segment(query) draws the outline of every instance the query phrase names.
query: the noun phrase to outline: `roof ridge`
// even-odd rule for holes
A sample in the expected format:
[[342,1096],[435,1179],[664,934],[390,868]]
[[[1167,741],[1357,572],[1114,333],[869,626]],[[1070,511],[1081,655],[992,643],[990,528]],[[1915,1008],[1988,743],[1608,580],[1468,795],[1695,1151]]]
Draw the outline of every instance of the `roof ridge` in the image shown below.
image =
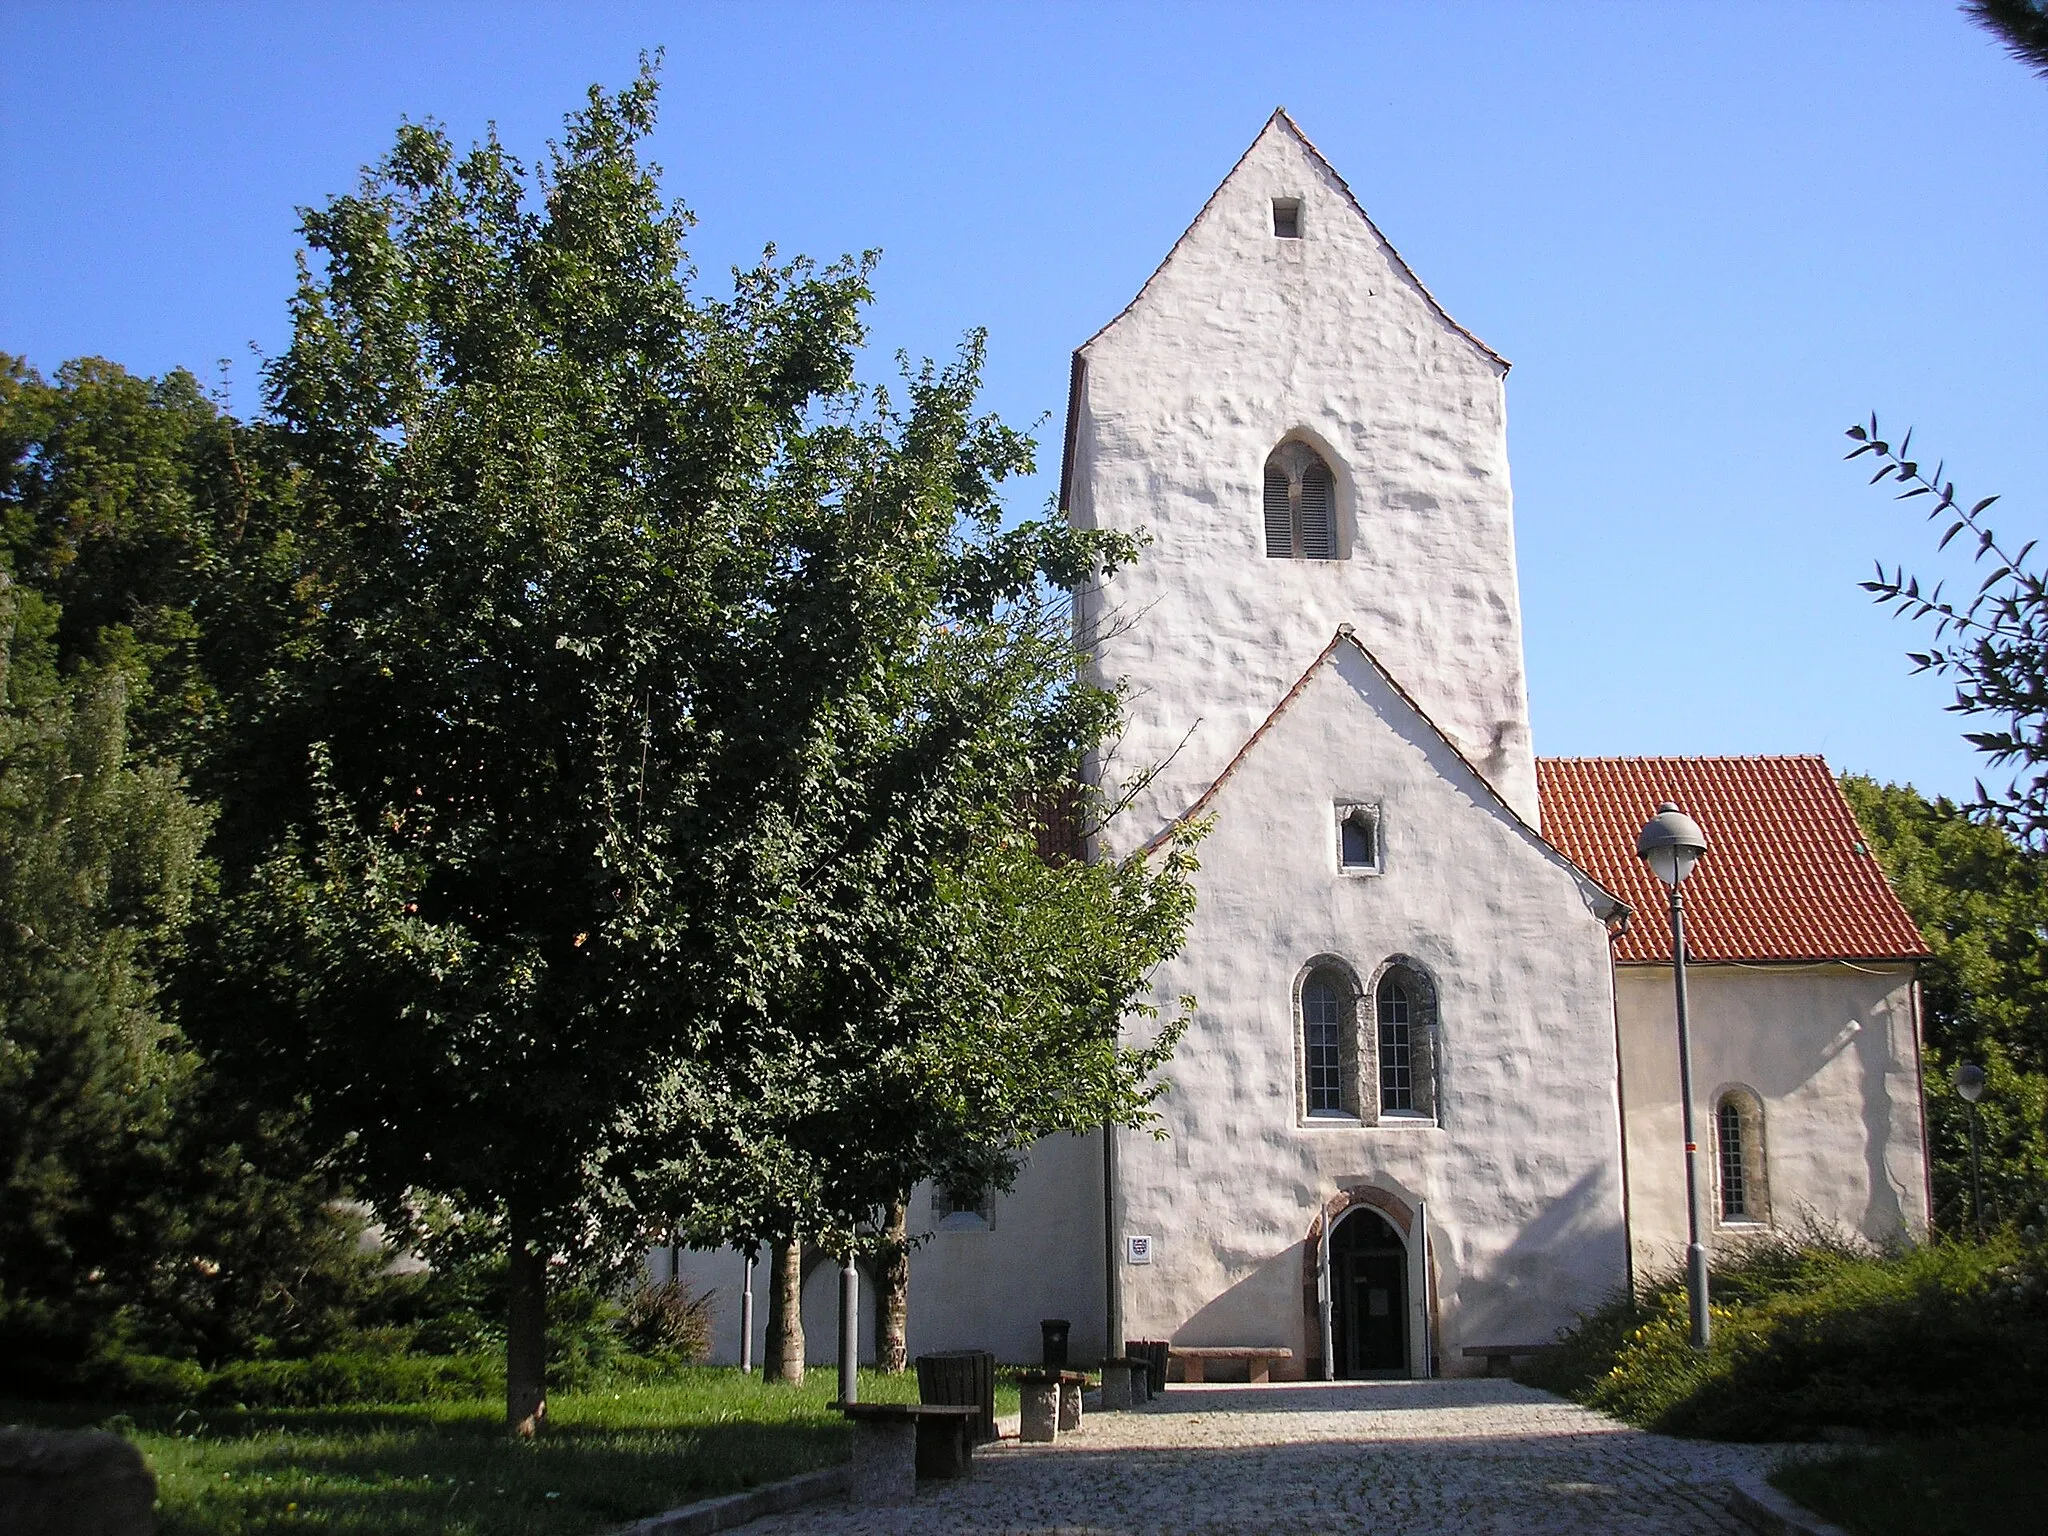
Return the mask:
[[1638,754],[1606,754],[1551,756],[1537,756],[1537,763],[1611,762],[1620,763],[1647,762],[1667,763],[1674,762],[1727,762],[1826,761],[1825,753],[1812,752],[1808,753]]

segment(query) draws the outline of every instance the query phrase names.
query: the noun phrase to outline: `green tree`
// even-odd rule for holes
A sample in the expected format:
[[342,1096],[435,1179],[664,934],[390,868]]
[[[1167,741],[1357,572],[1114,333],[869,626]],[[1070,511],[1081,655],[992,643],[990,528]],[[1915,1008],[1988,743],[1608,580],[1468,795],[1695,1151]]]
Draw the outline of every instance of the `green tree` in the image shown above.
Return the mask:
[[[848,1217],[873,1186],[863,1161],[807,1153],[855,1147],[899,1112],[896,1101],[851,1103],[900,1013],[908,892],[935,882],[958,852],[963,805],[1040,781],[1104,705],[1087,691],[1009,713],[1037,735],[1029,774],[1006,762],[1023,738],[983,722],[1006,689],[999,653],[1041,585],[1071,586],[1130,553],[1127,543],[1042,522],[1002,531],[998,486],[1029,462],[1029,441],[975,411],[979,338],[952,365],[910,372],[897,398],[855,383],[870,263],[761,262],[719,300],[692,292],[682,209],[665,204],[637,146],[654,124],[655,82],[648,72],[616,96],[594,90],[535,179],[490,140],[459,159],[439,129],[411,124],[359,191],[309,213],[292,343],[267,376],[300,502],[303,613],[234,704],[251,742],[228,805],[226,992],[212,1044],[243,1072],[308,1095],[315,1128],[353,1187],[396,1222],[423,1191],[502,1218],[511,1265],[507,1419],[529,1433],[545,1412],[540,1351],[550,1257],[596,1266],[635,1260],[659,1213],[759,1228]],[[736,1178],[653,1203],[654,1157]],[[807,1136],[750,1139],[745,1111],[759,1106],[771,1130],[802,1124]]]
[[[268,430],[239,422],[217,408],[183,369],[151,381],[96,357],[70,361],[48,383],[21,359],[0,354],[0,545],[20,585],[42,594],[58,617],[51,641],[58,668],[112,667],[125,676],[130,728],[148,750],[180,763],[205,799],[218,795],[220,744],[234,734],[225,703],[294,621],[294,509],[288,465],[280,464]],[[225,749],[232,756],[252,745],[244,739]]]
[[1979,1111],[1983,1141],[1984,1204],[1987,1221],[2035,1224],[2048,1220],[2048,885],[2040,860],[1995,825],[1983,824],[1944,798],[1930,802],[1909,786],[1881,786],[1868,779],[1845,775],[1842,786],[1895,891],[1918,925],[1933,956],[1923,968],[1925,1066],[1938,1227],[1957,1234],[1970,1229],[1969,1111],[1953,1089],[1953,1069],[1966,1060],[1985,1066],[1989,1080]]
[[206,619],[233,633],[223,605],[238,585],[230,554],[258,548],[236,446],[247,434],[207,402],[188,374],[146,381],[95,359],[66,364],[49,383],[18,359],[0,358],[0,644],[6,663],[0,911],[7,970],[0,988],[0,1128],[6,1183],[0,1202],[0,1362],[21,1387],[70,1389],[124,1351],[210,1358],[315,1339],[335,1328],[357,1274],[351,1231],[332,1215],[289,1106],[252,1107],[202,1064],[179,1025],[178,986],[191,968],[188,925],[210,882],[200,847],[213,815],[185,785],[185,771],[219,735],[220,696],[208,677]]

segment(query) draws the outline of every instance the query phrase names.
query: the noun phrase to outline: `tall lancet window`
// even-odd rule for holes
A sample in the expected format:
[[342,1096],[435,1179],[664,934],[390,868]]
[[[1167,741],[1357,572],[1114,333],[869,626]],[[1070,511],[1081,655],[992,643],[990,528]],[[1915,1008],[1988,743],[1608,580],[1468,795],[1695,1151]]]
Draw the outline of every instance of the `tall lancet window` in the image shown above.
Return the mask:
[[1437,1073],[1438,1044],[1436,991],[1427,975],[1418,967],[1404,960],[1391,963],[1384,971],[1374,993],[1380,1113],[1384,1125],[1391,1117],[1441,1121]]
[[1275,450],[1266,463],[1264,483],[1264,520],[1267,557],[1321,560],[1338,559],[1334,476],[1322,458],[1304,442],[1288,441]]
[[1321,970],[1311,976],[1303,988],[1301,998],[1308,1107],[1310,1115],[1339,1115],[1351,1112],[1345,1082],[1343,1038],[1347,1010],[1345,993],[1338,978]]
[[1720,1213],[1723,1224],[1764,1224],[1770,1221],[1768,1180],[1763,1141],[1762,1103],[1754,1092],[1739,1086],[1724,1090],[1716,1103],[1715,1120]]

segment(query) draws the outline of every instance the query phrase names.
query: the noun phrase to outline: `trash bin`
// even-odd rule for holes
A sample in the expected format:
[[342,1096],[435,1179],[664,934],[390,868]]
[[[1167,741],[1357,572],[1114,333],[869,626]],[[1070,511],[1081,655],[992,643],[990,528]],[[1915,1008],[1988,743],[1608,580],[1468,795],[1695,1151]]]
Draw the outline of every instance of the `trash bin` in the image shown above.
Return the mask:
[[1067,1368],[1071,1322],[1064,1319],[1047,1319],[1041,1321],[1042,1343],[1042,1365],[1049,1370],[1062,1370]]
[[1145,1361],[1149,1367],[1148,1392],[1153,1396],[1162,1395],[1166,1384],[1170,1357],[1170,1342],[1166,1340],[1125,1340],[1125,1358]]
[[977,1406],[982,1412],[974,1432],[977,1444],[997,1439],[994,1409],[994,1355],[988,1351],[962,1350],[920,1355],[915,1360],[921,1403]]

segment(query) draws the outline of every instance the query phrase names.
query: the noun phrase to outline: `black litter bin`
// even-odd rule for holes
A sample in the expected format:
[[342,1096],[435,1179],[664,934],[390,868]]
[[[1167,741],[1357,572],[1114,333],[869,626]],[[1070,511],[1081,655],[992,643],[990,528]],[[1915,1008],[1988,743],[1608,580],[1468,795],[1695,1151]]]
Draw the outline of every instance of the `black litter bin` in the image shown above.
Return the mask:
[[1127,1340],[1125,1346],[1126,1357],[1132,1360],[1142,1360],[1149,1366],[1148,1393],[1152,1396],[1162,1395],[1166,1384],[1170,1353],[1170,1340]]
[[975,1406],[981,1410],[974,1433],[977,1444],[997,1439],[994,1410],[994,1354],[985,1351],[963,1350],[940,1352],[917,1356],[915,1362],[921,1403]]
[[1064,1319],[1048,1319],[1041,1322],[1042,1342],[1042,1365],[1049,1370],[1064,1370],[1068,1364],[1069,1339],[1071,1323]]

